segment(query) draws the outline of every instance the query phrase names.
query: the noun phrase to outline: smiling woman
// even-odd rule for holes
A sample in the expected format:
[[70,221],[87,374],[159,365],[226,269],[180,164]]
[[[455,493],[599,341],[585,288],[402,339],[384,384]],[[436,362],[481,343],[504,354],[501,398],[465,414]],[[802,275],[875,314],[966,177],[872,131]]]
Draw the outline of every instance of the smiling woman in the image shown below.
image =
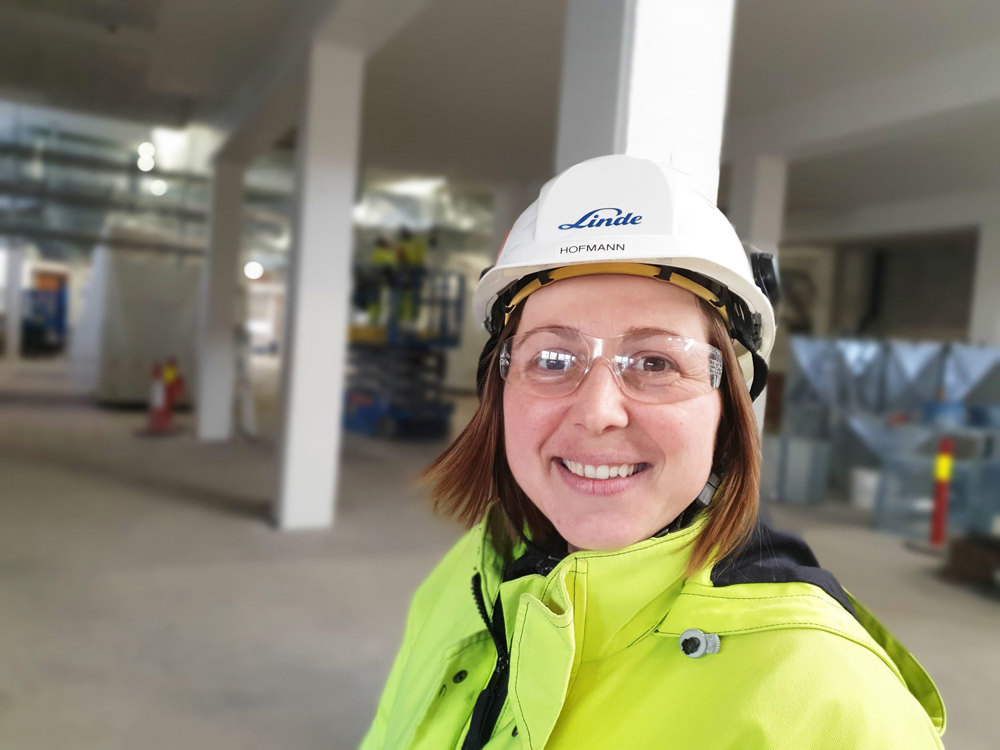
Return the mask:
[[[551,181],[514,225],[494,266],[481,280],[474,299],[491,335],[479,360],[479,408],[462,435],[427,469],[437,507],[472,526],[415,594],[403,643],[363,748],[804,748],[939,748],[945,710],[931,680],[905,649],[822,568],[802,541],[769,529],[757,520],[760,449],[751,400],[763,389],[775,325],[770,300],[754,281],[763,259],[751,261],[723,215],[689,186],[683,175],[653,162],[618,155],[583,162]],[[564,251],[566,247],[598,247],[584,258]]]
[[[654,327],[666,323],[683,337],[680,348],[690,361],[688,377],[667,377],[665,385],[623,389],[620,384],[648,381],[650,377],[630,366],[616,377],[620,360],[597,362],[569,393],[564,386],[551,395],[525,377],[507,378],[503,396],[505,451],[515,481],[569,546],[580,549],[617,549],[653,536],[681,513],[701,491],[711,472],[722,399],[710,382],[710,353],[719,351],[708,345],[708,319],[694,294],[647,278],[613,275],[578,277],[541,289],[526,300],[519,328],[530,332],[561,324],[598,336],[613,336],[630,326]],[[668,351],[673,337],[664,335],[641,338],[625,350],[649,357],[649,345]],[[611,467],[626,466],[626,476],[611,477]],[[656,358],[668,362],[670,354],[659,350]],[[648,403],[641,396],[651,396],[665,403]]]

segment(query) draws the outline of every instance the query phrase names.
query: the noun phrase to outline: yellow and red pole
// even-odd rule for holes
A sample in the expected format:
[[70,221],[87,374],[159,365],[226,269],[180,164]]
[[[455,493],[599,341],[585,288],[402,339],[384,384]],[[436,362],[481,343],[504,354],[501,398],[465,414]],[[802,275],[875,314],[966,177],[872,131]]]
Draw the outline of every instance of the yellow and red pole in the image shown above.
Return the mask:
[[934,469],[934,502],[930,534],[930,546],[940,548],[944,546],[946,540],[947,518],[950,487],[953,470],[954,439],[950,437],[945,437],[941,440],[935,460]]

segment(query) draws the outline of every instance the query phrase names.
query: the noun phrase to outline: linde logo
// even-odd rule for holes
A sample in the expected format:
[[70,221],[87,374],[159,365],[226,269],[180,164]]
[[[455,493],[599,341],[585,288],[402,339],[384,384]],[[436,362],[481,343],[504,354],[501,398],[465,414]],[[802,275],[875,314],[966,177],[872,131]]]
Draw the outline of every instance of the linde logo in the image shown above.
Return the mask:
[[557,228],[564,230],[587,228],[593,228],[605,226],[617,226],[638,225],[642,219],[642,215],[635,215],[631,212],[625,213],[622,209],[613,207],[605,207],[588,211],[575,222],[562,224]]

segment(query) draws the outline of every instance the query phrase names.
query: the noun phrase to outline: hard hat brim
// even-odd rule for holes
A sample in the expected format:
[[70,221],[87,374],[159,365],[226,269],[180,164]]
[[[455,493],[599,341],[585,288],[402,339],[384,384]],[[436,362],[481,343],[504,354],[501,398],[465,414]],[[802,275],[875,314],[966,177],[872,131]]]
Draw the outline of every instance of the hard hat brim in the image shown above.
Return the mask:
[[[741,298],[754,313],[759,313],[762,319],[760,356],[766,358],[773,347],[775,324],[772,308],[763,292],[740,275],[728,268],[705,258],[686,256],[671,256],[658,252],[645,258],[635,257],[624,259],[610,255],[585,261],[575,261],[571,264],[578,268],[595,265],[595,273],[608,273],[601,267],[610,262],[674,267],[699,273],[713,279],[727,287],[731,293]],[[473,307],[475,312],[486,324],[498,295],[511,284],[531,274],[561,267],[567,263],[530,263],[492,268],[481,278],[473,296]],[[662,247],[662,238],[657,238],[659,243]]]

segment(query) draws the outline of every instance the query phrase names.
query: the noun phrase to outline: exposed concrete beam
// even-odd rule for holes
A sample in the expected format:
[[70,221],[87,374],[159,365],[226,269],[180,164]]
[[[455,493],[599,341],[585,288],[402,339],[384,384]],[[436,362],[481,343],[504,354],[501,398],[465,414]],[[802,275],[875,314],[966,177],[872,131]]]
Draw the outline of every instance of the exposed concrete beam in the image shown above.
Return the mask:
[[893,75],[862,82],[802,101],[790,106],[731,122],[727,128],[724,150],[725,160],[751,157],[757,154],[779,154],[788,157],[814,156],[855,149],[861,146],[884,141],[887,136],[939,128],[1000,112],[1000,47],[999,43],[967,51],[949,58],[932,60]]
[[210,102],[192,118],[197,121],[222,132],[232,132],[249,119],[253,113],[259,110],[261,103],[269,97],[273,91],[296,77],[296,73],[302,70],[304,50],[307,50],[317,27],[325,17],[333,0],[303,0],[288,25],[268,48],[268,53],[264,55],[230,87],[229,95],[223,100]]
[[424,5],[427,0],[384,0],[376,4],[363,0],[307,0],[270,50],[243,78],[234,88],[230,97],[198,119],[217,129],[231,134],[219,150],[216,159],[247,162],[267,149],[299,123],[304,102],[305,54],[314,38],[318,38],[358,52],[367,57],[405,26]]
[[368,58],[411,21],[427,4],[427,0],[384,0],[374,3],[369,0],[341,0],[334,4],[317,34],[318,38],[361,53]]
[[868,206],[844,212],[793,212],[786,217],[783,242],[787,244],[805,244],[893,235],[903,235],[951,229],[974,228],[985,222],[1000,204],[1000,192],[983,191],[939,196],[917,200]]
[[289,71],[287,79],[262,95],[254,110],[248,113],[242,124],[236,127],[216,153],[216,160],[239,162],[246,164],[272,148],[274,144],[296,126],[300,119],[304,98],[304,60],[297,59],[297,67]]

